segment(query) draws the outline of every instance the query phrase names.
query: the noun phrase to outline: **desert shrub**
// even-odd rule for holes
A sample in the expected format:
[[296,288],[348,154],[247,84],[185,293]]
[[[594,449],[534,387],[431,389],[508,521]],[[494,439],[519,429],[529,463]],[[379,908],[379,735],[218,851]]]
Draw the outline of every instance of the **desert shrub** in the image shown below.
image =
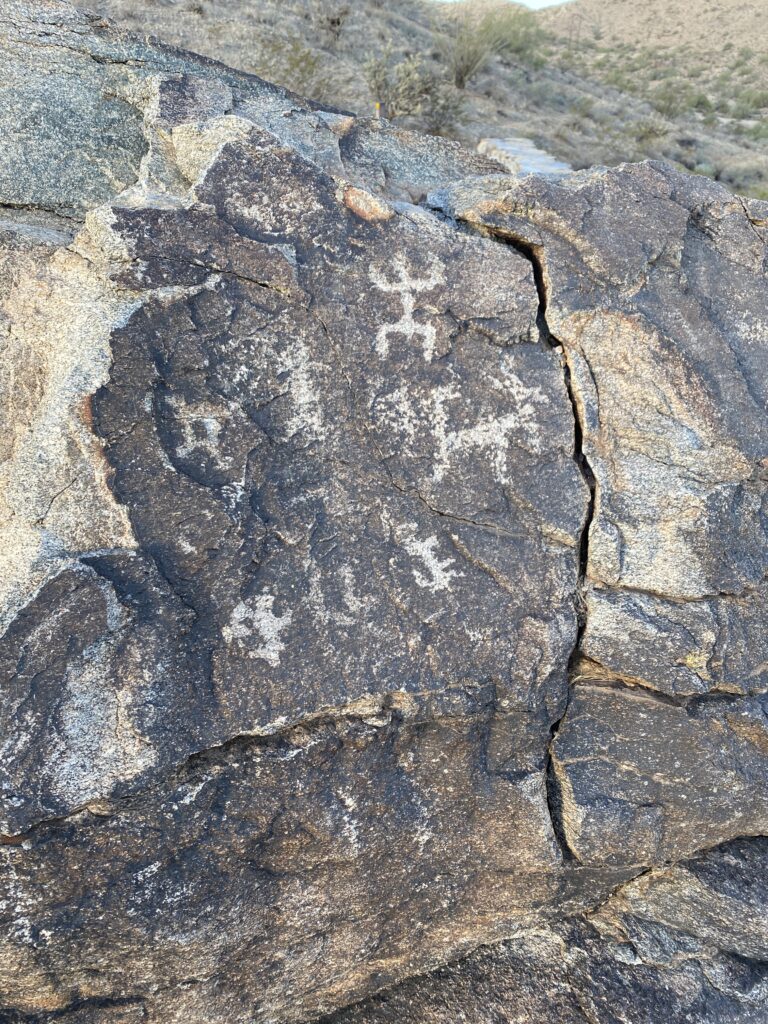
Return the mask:
[[374,100],[379,104],[383,116],[392,119],[421,114],[429,92],[429,75],[424,67],[422,58],[418,55],[409,55],[399,60],[395,58],[391,44],[388,44],[384,51],[377,56],[370,57],[363,66],[363,73]]
[[466,119],[466,99],[463,93],[455,87],[452,83],[433,76],[430,91],[424,102],[420,119],[422,124],[430,133],[440,135],[450,134]]
[[605,77],[605,83],[610,86],[618,90],[630,93],[634,91],[634,83],[623,70],[617,69],[612,69]]
[[747,89],[739,97],[740,102],[753,111],[758,111],[768,107],[768,89]]
[[658,112],[672,119],[691,107],[691,93],[680,81],[666,80],[651,92],[649,99]]
[[406,117],[415,118],[427,130],[435,134],[449,134],[464,119],[466,100],[462,93],[446,78],[426,67],[420,55],[408,55],[399,59],[395,55],[390,42],[379,55],[370,57],[362,69],[374,100],[379,104],[382,115],[392,120]]
[[333,98],[334,92],[331,72],[327,63],[318,53],[312,51],[297,36],[284,39],[274,38],[263,44],[256,63],[257,72],[269,80],[304,96],[318,100],[328,100]]
[[592,97],[588,96],[581,96],[571,104],[571,108],[572,112],[582,118],[590,118],[594,110],[594,101]]
[[515,8],[511,9],[507,6],[493,8],[483,19],[484,31],[490,36],[495,53],[500,56],[517,58],[524,62],[535,60],[543,41],[543,33],[535,17],[531,12]]
[[309,13],[313,27],[317,32],[321,41],[334,48],[339,40],[343,29],[351,15],[351,7],[349,3],[330,0],[309,0]]
[[459,89],[464,89],[470,80],[485,68],[494,51],[489,35],[484,31],[482,24],[470,11],[466,10],[455,14],[448,29],[448,38],[442,55],[455,86]]
[[713,109],[713,105],[706,93],[701,92],[693,95],[691,99],[691,107],[696,110],[703,113],[711,112]]
[[450,12],[446,27],[443,58],[456,88],[463,89],[472,78],[484,69],[492,56],[515,58],[528,63],[536,63],[544,37],[535,18],[530,12],[505,4],[486,4],[475,2],[466,2],[456,6],[457,10]]
[[632,126],[632,130],[635,142],[642,147],[658,142],[667,136],[669,132],[669,127],[663,122],[654,118],[649,118],[637,122]]

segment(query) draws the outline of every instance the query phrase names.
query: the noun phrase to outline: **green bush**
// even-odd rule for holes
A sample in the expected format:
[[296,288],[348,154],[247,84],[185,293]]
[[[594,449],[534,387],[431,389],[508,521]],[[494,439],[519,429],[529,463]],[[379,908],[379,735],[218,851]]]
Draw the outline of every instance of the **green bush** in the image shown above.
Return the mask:
[[543,41],[543,34],[533,13],[523,10],[500,7],[489,12],[483,19],[484,30],[489,36],[496,54],[503,57],[515,57],[525,62],[536,58]]
[[443,58],[457,89],[464,89],[470,80],[484,69],[492,56],[514,58],[527,63],[534,63],[541,58],[539,52],[544,40],[544,36],[534,16],[529,12],[504,3],[500,5],[490,5],[477,2],[464,2],[451,12],[446,27]]
[[656,110],[664,116],[670,118],[676,117],[691,107],[692,101],[690,90],[678,81],[666,80],[652,91],[649,98]]
[[641,147],[658,142],[667,136],[669,132],[669,128],[662,122],[656,119],[650,118],[638,122],[632,126],[633,134],[635,142]]
[[572,112],[582,118],[588,119],[592,116],[594,109],[594,101],[592,97],[584,95],[580,97],[571,104],[571,108]]
[[441,135],[451,134],[466,118],[466,99],[463,93],[451,83],[433,76],[429,93],[425,98],[420,119],[423,126],[432,134]]
[[768,107],[768,89],[747,89],[739,97],[740,102],[755,112]]
[[382,116],[391,119],[422,114],[424,102],[429,91],[428,75],[425,71],[422,59],[419,55],[410,55],[396,61],[392,47],[390,43],[380,55],[370,57],[363,66],[363,73],[374,100],[379,104]]
[[452,83],[425,67],[421,55],[409,55],[397,60],[390,42],[381,54],[369,58],[362,69],[374,100],[379,104],[381,115],[393,120],[406,117],[416,118],[423,127],[435,134],[448,134],[462,121],[465,114],[465,98]]
[[605,76],[605,83],[610,86],[620,91],[631,93],[634,91],[634,84],[631,79],[627,76],[623,70],[618,69],[614,69]]
[[697,93],[692,97],[691,106],[696,110],[703,113],[707,113],[713,111],[713,105],[708,96],[704,93]]

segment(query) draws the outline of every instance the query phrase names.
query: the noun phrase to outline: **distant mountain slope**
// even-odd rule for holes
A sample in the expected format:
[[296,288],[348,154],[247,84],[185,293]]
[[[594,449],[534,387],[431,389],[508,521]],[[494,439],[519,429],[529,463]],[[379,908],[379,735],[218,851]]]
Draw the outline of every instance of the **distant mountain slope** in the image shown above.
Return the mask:
[[650,48],[671,48],[690,47],[703,52],[721,52],[728,46],[735,49],[748,48],[768,53],[768,0],[640,0],[576,0],[570,3],[541,12],[541,23],[559,34],[574,37],[574,42],[580,36],[598,39],[604,46],[625,44],[640,45]]

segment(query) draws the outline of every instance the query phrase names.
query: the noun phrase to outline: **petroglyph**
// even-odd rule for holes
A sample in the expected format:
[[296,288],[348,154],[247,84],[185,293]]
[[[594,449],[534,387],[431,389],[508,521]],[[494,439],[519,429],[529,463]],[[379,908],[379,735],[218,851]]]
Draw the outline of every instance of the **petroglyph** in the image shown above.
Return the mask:
[[440,542],[437,536],[433,535],[425,539],[418,539],[416,524],[405,524],[395,531],[395,535],[410,556],[419,560],[425,571],[418,568],[413,568],[413,575],[417,585],[434,593],[451,589],[451,581],[455,578],[464,575],[459,571],[450,567],[456,563],[453,558],[440,559],[437,550]]
[[404,257],[396,257],[392,266],[394,281],[375,267],[370,268],[370,279],[379,290],[385,293],[398,295],[402,304],[402,315],[398,321],[380,326],[377,332],[374,349],[383,359],[389,354],[391,337],[401,335],[410,340],[421,339],[423,355],[426,362],[431,361],[434,355],[437,336],[434,324],[428,321],[419,321],[415,317],[418,296],[433,290],[444,283],[445,278],[442,266],[435,261],[431,261],[430,270],[426,276],[413,276]]
[[514,409],[501,416],[487,416],[470,425],[455,429],[450,426],[456,419],[449,412],[448,406],[462,397],[458,386],[451,384],[436,388],[433,395],[433,421],[436,427],[437,442],[433,478],[436,483],[443,480],[452,463],[471,454],[480,454],[489,459],[499,482],[509,482],[508,461],[511,445],[526,447],[534,453],[541,451],[540,408],[549,404],[549,399],[539,386],[526,384],[515,372],[505,367],[499,375],[499,387]]
[[273,667],[279,666],[281,654],[286,647],[280,636],[291,624],[294,614],[289,610],[278,616],[274,612],[275,596],[267,593],[263,593],[237,604],[232,613],[229,624],[222,629],[226,642],[234,642],[242,655],[249,658],[263,660]]

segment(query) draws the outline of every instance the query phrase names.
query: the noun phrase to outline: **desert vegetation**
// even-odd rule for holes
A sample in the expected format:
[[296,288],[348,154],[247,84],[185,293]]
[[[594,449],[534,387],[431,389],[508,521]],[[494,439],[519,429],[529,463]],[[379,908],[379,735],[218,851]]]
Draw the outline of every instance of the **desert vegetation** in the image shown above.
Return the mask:
[[514,58],[527,63],[535,63],[544,34],[531,12],[502,3],[482,3],[466,0],[450,10],[438,30],[440,38],[439,52],[456,87],[462,90],[480,72],[485,70],[493,57]]
[[565,23],[498,0],[468,0],[450,4],[424,0],[357,0],[185,0],[172,4],[159,0],[91,0],[98,10],[145,34],[148,27],[160,37],[254,73],[335,108],[376,116],[377,112],[402,125],[457,138],[473,147],[483,137],[523,136],[576,168],[648,158],[660,159],[721,180],[735,190],[761,197],[768,196],[768,39],[735,37],[714,55],[671,35],[673,45],[659,46],[649,37],[642,46],[616,36],[596,0],[576,0],[570,11],[591,3],[598,16]]

